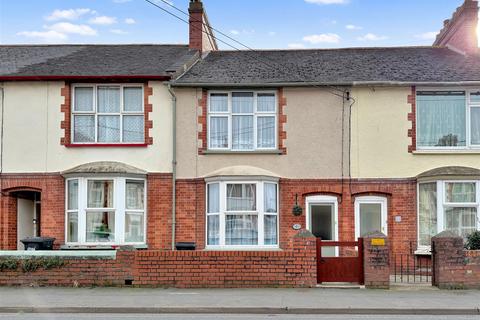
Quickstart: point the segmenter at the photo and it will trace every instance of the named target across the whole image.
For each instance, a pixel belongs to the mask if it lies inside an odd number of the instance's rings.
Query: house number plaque
[[[301,229],[301,225],[299,224],[294,224],[293,227],[294,230],[300,230]]]

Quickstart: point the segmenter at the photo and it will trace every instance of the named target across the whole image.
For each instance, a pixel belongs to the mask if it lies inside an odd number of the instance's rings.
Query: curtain
[[[120,113],[120,87],[98,87],[98,91],[97,93],[98,97],[97,106],[99,113]]]
[[[124,111],[131,112],[142,112],[143,100],[142,102],[143,91],[141,87],[124,87]]]
[[[256,184],[227,184],[227,211],[256,211]]]
[[[68,213],[67,232],[67,242],[78,242],[78,212],[70,212]]]
[[[257,117],[257,146],[260,148],[275,148],[275,117]]]
[[[276,245],[277,243],[277,216],[275,215],[265,215],[264,218],[264,244],[267,245]]]
[[[127,180],[126,185],[126,210],[144,210],[144,182],[142,181]]]
[[[225,236],[225,245],[258,245],[258,215],[226,215]]]
[[[144,142],[144,115],[140,116],[123,116],[123,142]]]
[[[125,218],[125,242],[144,242],[144,217],[143,213],[126,213]]]
[[[77,210],[78,208],[78,180],[68,180],[68,190],[67,209],[70,210]]]
[[[476,202],[476,184],[473,182],[466,183],[446,183],[446,203],[472,203]]]
[[[419,94],[417,98],[417,142],[419,146],[435,146],[439,147],[450,146],[466,146],[466,106],[465,95],[423,95]]]
[[[120,142],[120,116],[98,116],[98,142]]]
[[[471,127],[471,143],[475,145],[480,145],[480,108],[478,107],[473,107],[470,109]]]
[[[90,115],[86,116],[74,115],[74,142],[95,142],[95,117]]]
[[[470,234],[476,230],[477,222],[477,212],[476,208],[466,207],[454,207],[445,209],[445,229],[451,231],[457,235],[466,238]]]
[[[87,208],[113,208],[113,180],[88,180],[87,191]]]
[[[74,106],[74,111],[93,111],[93,88],[91,87],[75,87],[74,92],[75,103]]]
[[[219,245],[220,232],[220,228],[219,215],[209,215],[211,216],[207,216],[207,239],[208,245]]]
[[[218,213],[220,212],[219,205],[220,198],[219,191],[219,185],[220,184],[217,183],[213,184],[208,184],[208,205],[207,212],[210,213]]]
[[[430,246],[431,244],[431,237],[437,233],[437,183],[424,183],[426,184],[419,184],[419,245]]]
[[[209,130],[210,138],[210,148],[228,148],[228,117],[210,117],[210,126]]]
[[[236,92],[232,93],[232,113],[253,113],[254,111],[254,104],[253,93],[249,92],[239,92],[235,93]]]
[[[276,107],[275,106],[275,95],[273,94],[258,94],[257,97],[257,111],[260,112],[275,112]]]
[[[232,148],[236,150],[249,150],[253,149],[254,145],[253,136],[254,138],[253,116],[232,116]]]
[[[210,97],[210,112],[228,112],[228,94],[211,94]]]
[[[265,204],[264,211],[267,213],[277,213],[277,185],[275,184],[269,183],[265,183],[264,186],[264,206]]]

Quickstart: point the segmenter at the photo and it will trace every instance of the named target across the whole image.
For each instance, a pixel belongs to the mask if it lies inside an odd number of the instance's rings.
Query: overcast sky
[[[210,21],[214,27],[247,45],[254,48],[323,48],[379,46],[431,45],[444,20],[449,17],[464,0],[204,0]],[[175,44],[188,42],[188,25],[170,16],[143,0],[0,0],[0,43],[5,44],[34,43],[168,43]],[[168,0],[178,8],[186,11],[188,7],[188,0]],[[160,0],[153,0],[169,10],[175,11]],[[228,49],[226,45],[220,44],[221,48]]]

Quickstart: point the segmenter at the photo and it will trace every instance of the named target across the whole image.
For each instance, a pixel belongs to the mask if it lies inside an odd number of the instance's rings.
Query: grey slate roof
[[[153,76],[167,76],[169,71],[182,71],[183,66],[193,63],[197,55],[197,51],[189,49],[187,45],[0,45],[0,76],[115,76],[119,75],[136,76],[142,75]]]
[[[243,86],[265,84],[297,83],[306,82],[320,84],[339,85],[344,84],[348,85],[357,82],[406,82],[410,83],[433,82],[480,81],[480,55],[467,57],[447,48],[431,47],[392,47],[390,48],[359,48],[303,50],[239,51],[224,51],[212,52],[204,59],[196,64],[185,74],[175,81],[176,85],[187,85],[192,84],[209,86],[234,85]]]

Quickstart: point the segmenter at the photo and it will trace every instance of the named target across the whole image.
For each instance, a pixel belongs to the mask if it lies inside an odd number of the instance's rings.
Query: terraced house
[[[448,229],[463,237],[480,226],[480,58],[475,30],[478,22],[478,2],[467,0],[445,25],[432,47],[355,48],[320,50],[219,51],[201,1],[190,1],[190,43],[186,45],[104,45],[0,46],[1,127],[0,250],[22,250],[21,240],[29,236],[56,237],[55,249],[102,249],[130,245],[139,250],[171,250],[183,246],[203,252],[274,252],[265,259],[278,257],[279,252],[297,249],[296,235],[305,228],[324,241],[352,241],[374,230],[387,235],[392,253],[429,257],[431,236]],[[337,248],[325,246],[321,251],[322,256],[344,255]]]

